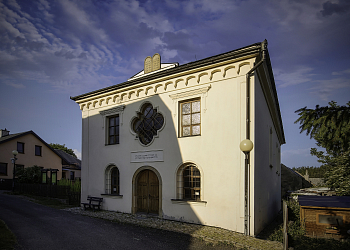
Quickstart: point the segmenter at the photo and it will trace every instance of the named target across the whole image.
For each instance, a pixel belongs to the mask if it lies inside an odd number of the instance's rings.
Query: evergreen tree
[[[294,123],[300,123],[300,133],[304,132],[312,138],[316,140],[316,145],[325,149],[325,151],[319,151],[315,148],[311,149],[310,153],[318,158],[318,162],[322,163],[322,167],[327,169],[325,176],[326,183],[330,188],[335,189],[338,195],[350,195],[350,111],[350,101],[346,105],[348,106],[339,106],[336,102],[332,101],[329,106],[323,107],[317,105],[315,109],[307,109],[307,107],[294,111],[300,116]]]
[[[50,143],[49,145],[54,149],[58,149],[63,151],[75,157],[76,159],[77,157],[72,149],[67,148],[64,143],[63,145],[60,144]]]

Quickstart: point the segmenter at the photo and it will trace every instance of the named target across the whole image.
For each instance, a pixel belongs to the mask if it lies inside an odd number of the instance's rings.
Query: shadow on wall
[[[85,200],[88,195],[97,196],[104,194],[104,209],[130,213],[155,214],[162,218],[199,224],[203,223],[198,214],[204,212],[206,205],[202,200],[203,180],[203,169],[188,158],[183,156],[179,144],[179,140],[186,140],[186,145],[181,149],[197,151],[201,136],[195,136],[191,138],[179,138],[177,132],[179,107],[174,107],[176,114],[170,110],[174,106],[168,107],[158,94],[147,98],[140,98],[134,102],[122,102],[104,109],[97,109],[89,111],[90,116],[86,117],[83,110],[83,144],[82,167],[82,200]],[[108,123],[112,117],[118,117],[119,123],[119,136],[114,136],[114,140],[119,140],[117,144],[109,145],[110,135],[116,133],[115,126]],[[191,109],[198,109],[196,98],[189,102],[190,111],[184,119],[200,119],[201,112],[196,112],[196,118],[191,113]],[[183,128],[187,131],[194,131],[199,128],[200,134],[200,121],[198,126],[190,125]],[[119,180],[113,180],[112,171],[114,167],[118,169]],[[167,94],[167,103],[174,103]],[[113,113],[113,107],[123,111]],[[189,238],[188,246],[191,243]]]

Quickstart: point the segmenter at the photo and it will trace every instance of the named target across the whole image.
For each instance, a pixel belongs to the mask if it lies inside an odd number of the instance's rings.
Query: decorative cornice
[[[201,88],[192,90],[179,93],[171,95],[168,96],[173,100],[175,100],[177,99],[191,96],[201,94],[207,93],[211,87],[211,85],[208,86],[203,88]]]
[[[106,115],[113,114],[118,112],[122,112],[125,108],[125,105],[119,105],[119,106],[111,108],[111,109],[104,110],[99,112],[100,114],[104,116]]]

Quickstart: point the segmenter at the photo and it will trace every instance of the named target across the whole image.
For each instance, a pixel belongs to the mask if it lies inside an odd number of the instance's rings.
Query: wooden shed
[[[350,233],[350,196],[299,196],[298,199],[300,206],[300,218],[301,222],[305,227],[307,235],[317,237],[324,237],[329,238],[329,237],[338,239],[345,238],[349,238],[350,236],[349,231]]]

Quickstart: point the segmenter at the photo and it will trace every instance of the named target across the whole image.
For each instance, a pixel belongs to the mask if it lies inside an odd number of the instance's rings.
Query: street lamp
[[[12,153],[14,157],[12,158],[11,159],[11,160],[13,164],[13,179],[12,188],[12,192],[14,192],[15,184],[15,175],[16,171],[15,170],[16,162],[17,158],[16,157],[18,153],[18,151],[17,150],[13,150]]]
[[[244,227],[244,233],[245,235],[249,235],[250,234],[249,225],[249,221],[250,217],[249,212],[249,175],[250,177],[249,170],[249,154],[250,152],[253,148],[253,142],[247,138],[240,143],[240,148],[241,150],[245,155],[245,199],[244,203],[245,211],[244,222],[245,220]]]

